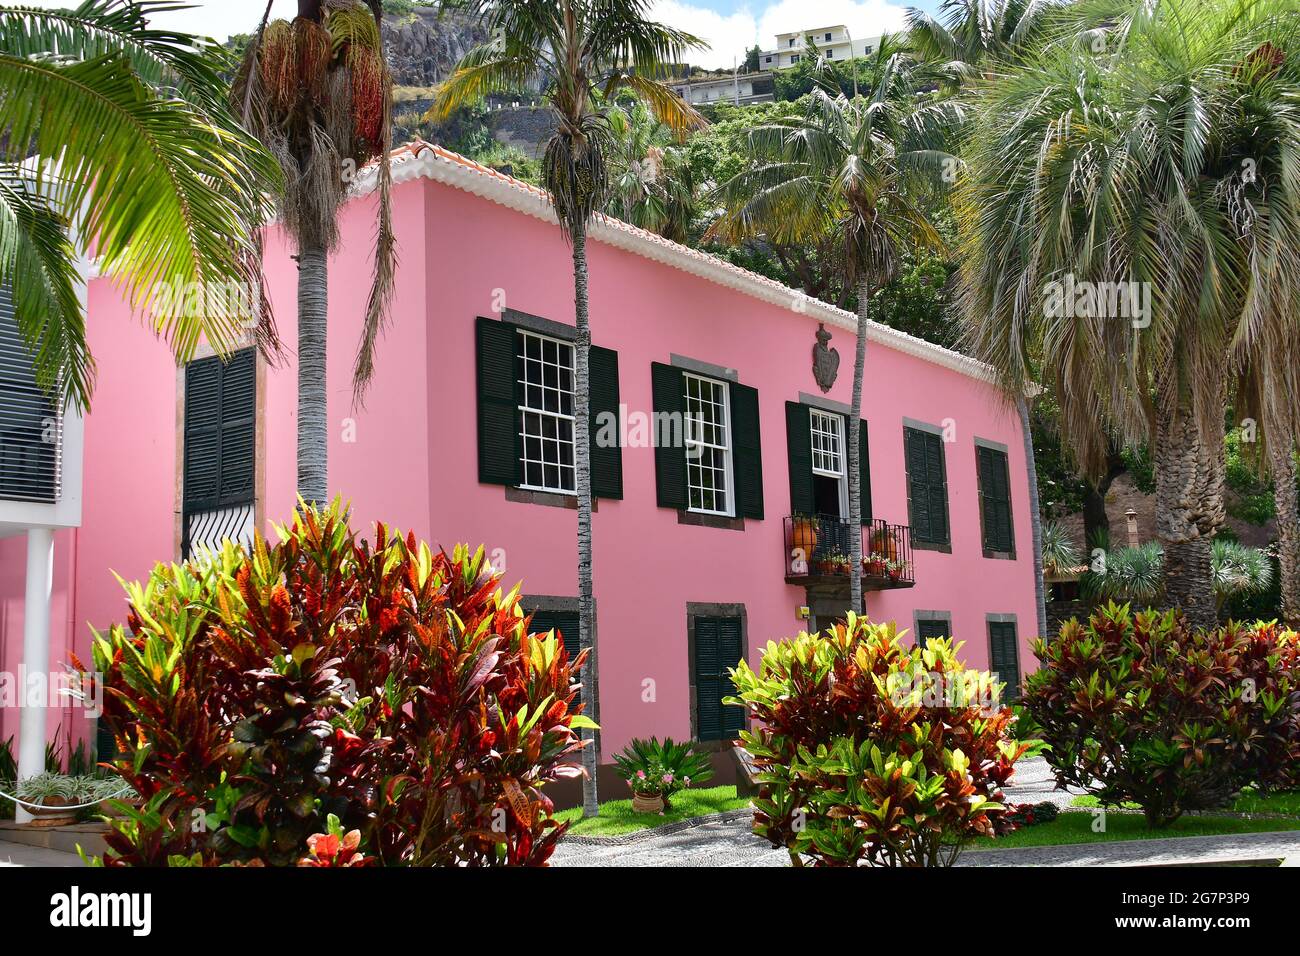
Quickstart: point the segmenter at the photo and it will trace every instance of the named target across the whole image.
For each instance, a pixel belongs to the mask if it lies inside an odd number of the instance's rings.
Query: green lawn
[[[1252,790],[1247,790],[1240,795],[1231,808],[1232,812],[1243,813],[1273,813],[1300,817],[1300,791],[1294,790],[1261,794]],[[1095,808],[1101,805],[1096,796],[1083,795],[1073,798],[1070,806],[1084,808]],[[1137,804],[1127,802],[1122,805],[1124,809],[1141,809]]]
[[[688,789],[672,797],[672,809],[664,814],[649,814],[637,813],[632,810],[630,798],[602,802],[600,817],[584,818],[580,807],[558,812],[555,816],[562,821],[575,821],[567,833],[590,836],[618,836],[682,820],[747,807],[750,801],[748,797],[738,797],[735,785],[708,788]]]
[[[1105,817],[1105,833],[1092,832],[1093,813],[1065,811],[1052,822],[1023,828],[1005,836],[994,839],[980,837],[969,846],[972,851],[1037,846],[1077,844],[1239,833],[1287,830],[1300,830],[1300,820],[1266,819],[1246,819],[1239,817],[1210,816],[1182,817],[1169,827],[1158,830],[1149,829],[1142,814],[1112,813]]]

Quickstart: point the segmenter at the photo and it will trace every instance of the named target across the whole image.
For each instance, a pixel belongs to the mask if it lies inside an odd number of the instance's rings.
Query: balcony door
[[[226,362],[216,356],[191,362],[185,368],[182,557],[189,558],[197,547],[219,548],[225,538],[251,545],[255,524],[256,390],[256,353],[252,348],[233,353]]]

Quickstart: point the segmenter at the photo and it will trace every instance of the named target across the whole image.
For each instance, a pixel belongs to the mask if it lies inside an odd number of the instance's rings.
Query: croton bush
[[[948,866],[971,837],[995,834],[1004,806],[1001,788],[1012,775],[1014,763],[1037,745],[1013,739],[1014,717],[1010,708],[997,705],[1000,687],[987,673],[965,669],[951,640],[929,640],[925,649],[900,643],[894,623],[872,623],[854,614],[820,634],[804,634],[767,645],[757,673],[743,661],[731,672],[738,694],[727,702],[746,706],[756,728],[740,734],[759,771],[754,832],[788,850],[794,865],[877,866]]]
[[[555,635],[530,635],[516,588],[506,594],[482,554],[459,546],[449,555],[378,525],[373,542],[357,536],[338,505],[325,511],[302,507],[274,546],[257,537],[251,553],[229,542],[221,552],[183,565],[158,566],[146,583],[128,585],[128,621],[94,637],[94,661],[106,684],[104,716],[118,743],[117,771],[144,799],[108,836],[107,865],[267,865],[364,863],[380,865],[533,865],[545,863],[566,826],[555,820],[543,784],[577,772],[578,728],[591,725],[575,701],[579,660],[570,661]]]
[[[1226,806],[1240,789],[1250,784],[1263,789],[1296,785],[1300,758],[1300,636],[1273,623],[1231,624],[1211,630],[1191,629],[1177,612],[1131,612],[1130,606],[1110,603],[1084,622],[1066,621],[1054,642],[1034,645],[1041,667],[1028,678],[1024,702],[1050,749],[1045,753],[1059,784],[1082,788],[1097,796],[1103,805],[1140,804],[1151,827],[1166,827],[1184,812]]]

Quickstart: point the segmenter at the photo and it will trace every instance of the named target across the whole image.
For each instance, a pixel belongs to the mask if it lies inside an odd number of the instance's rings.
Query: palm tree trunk
[[[864,614],[862,571],[862,529],[860,421],[865,365],[866,343],[871,286],[867,278],[858,282],[858,299],[854,373],[851,402],[851,413],[847,422],[849,502],[850,580],[850,607],[855,613]]]
[[[571,232],[574,273],[576,326],[575,345],[575,395],[574,399],[575,473],[578,514],[579,637],[580,648],[588,652],[581,670],[582,693],[586,711],[598,721],[598,707],[595,689],[595,655],[591,523],[592,505],[590,459],[589,374],[590,335],[588,308],[588,270],[585,246],[585,223],[578,223]],[[584,815],[594,817],[599,815],[597,784],[598,756],[595,731],[585,727],[580,733],[585,745],[582,752],[584,774],[583,793]]]
[[[1221,440],[1217,449],[1205,442],[1188,403],[1160,403],[1157,412],[1155,449],[1157,534],[1164,551],[1164,573],[1165,589],[1162,608],[1181,608],[1192,627],[1213,627],[1218,622],[1211,569],[1212,537],[1224,521],[1224,464]]]
[[[1277,432],[1278,440],[1269,442],[1269,463],[1274,486],[1279,543],[1279,577],[1282,618],[1288,627],[1300,630],[1300,501],[1298,501],[1296,468],[1292,441],[1284,432]]]
[[[297,492],[307,503],[319,505],[328,502],[327,479],[327,444],[328,438],[326,380],[327,286],[327,255],[323,247],[311,246],[300,250],[298,258],[298,412],[297,435]]]
[[[1017,399],[1017,406],[1022,426],[1023,438],[1029,487],[1033,558],[1038,636],[1048,639],[1045,603],[1045,587],[1042,548],[1042,528],[1038,481],[1030,418],[1027,400],[1022,396]]]

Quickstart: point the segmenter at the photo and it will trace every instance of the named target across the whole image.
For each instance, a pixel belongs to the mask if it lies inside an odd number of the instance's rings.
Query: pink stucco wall
[[[351,501],[359,527],[381,518],[448,547],[461,540],[505,550],[508,581],[523,580],[525,595],[576,596],[576,511],[506,500],[504,489],[477,481],[474,321],[501,305],[570,325],[574,315],[570,252],[557,227],[438,182],[419,178],[396,187],[395,215],[401,261],[393,320],[379,346],[377,377],[362,409],[354,407],[349,378],[365,299],[373,225],[372,199],[354,201],[344,213],[343,244],[330,266],[330,487]],[[589,244],[592,341],[619,352],[621,400],[632,410],[651,411],[650,366],[675,354],[730,368],[759,393],[766,519],[746,521],[744,531],[681,525],[676,512],[656,507],[653,449],[623,449],[624,499],[600,502],[593,523],[603,737],[606,756],[634,735],[688,736],[690,727],[686,602],[744,603],[751,661],[767,641],[802,629],[795,610],[807,600],[802,589],[784,583],[782,519],[789,511],[784,404],[803,392],[819,394],[809,364],[817,321],[598,241]],[[911,628],[914,608],[948,611],[970,665],[988,664],[986,613],[1017,614],[1022,671],[1031,668],[1035,617],[1027,485],[1019,420],[990,385],[871,342],[863,413],[869,424],[874,517],[907,524],[902,419],[954,423],[956,440],[946,447],[953,553],[915,552],[915,588],[868,595],[868,612]],[[177,371],[166,349],[133,321],[111,287],[92,283],[91,330],[101,376],[87,427],[84,526],[57,539],[64,595],[75,565],[75,595],[59,612],[66,642],[85,647],[86,624],[120,620],[124,603],[108,568],[133,578],[174,553]],[[294,264],[279,236],[268,243],[268,272],[287,359],[265,375],[266,515],[284,521],[295,500]],[[974,443],[976,436],[1008,446],[1017,561],[982,557]],[[0,542],[0,649],[9,668],[21,646],[22,538]],[[850,402],[852,334],[836,329],[833,343],[846,359],[828,399]]]

